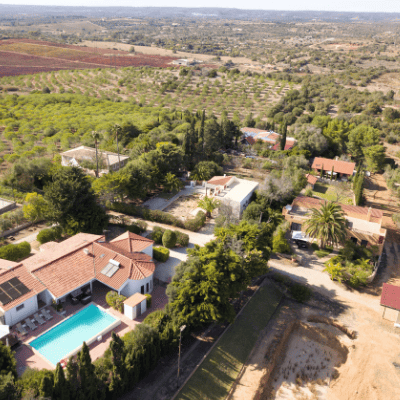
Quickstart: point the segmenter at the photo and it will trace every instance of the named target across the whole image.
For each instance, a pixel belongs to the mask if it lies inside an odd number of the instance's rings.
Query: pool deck
[[[34,353],[30,347],[24,344],[34,339],[66,318],[82,309],[85,305],[79,304],[75,306],[67,302],[64,307],[65,315],[56,312],[51,306],[46,307],[53,314],[53,319],[38,327],[34,331],[30,331],[23,339],[23,344],[16,351],[17,371],[20,376],[26,368],[49,369],[54,369],[54,367],[40,355]],[[102,285],[94,285],[92,300],[94,304],[101,306],[114,316],[121,320],[121,324],[113,331],[117,333],[121,336],[135,328],[136,325],[140,324],[147,315],[155,310],[164,308],[168,301],[164,287],[160,286],[155,287],[152,293],[152,307],[137,319],[131,320],[124,315],[113,309],[108,306],[105,300],[105,295],[110,289]],[[100,342],[95,342],[89,346],[91,359],[93,361],[102,356],[108,347],[111,340],[111,331],[104,336]]]

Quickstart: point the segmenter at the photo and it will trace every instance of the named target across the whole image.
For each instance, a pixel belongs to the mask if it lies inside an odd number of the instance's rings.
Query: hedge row
[[[155,241],[156,244],[163,244],[163,237],[166,230],[158,226],[154,226],[152,234],[151,232],[150,238]],[[187,247],[189,243],[189,235],[185,233],[178,231],[172,231],[175,233],[176,237],[176,243],[178,244],[182,247]]]
[[[158,261],[162,262],[166,262],[169,259],[170,253],[169,249],[168,249],[164,247],[156,247],[154,248],[153,249],[153,258]]]
[[[37,239],[40,244],[43,244],[52,241],[57,241],[61,239],[62,235],[62,228],[59,226],[55,226],[55,227],[44,229],[37,234]]]
[[[19,244],[11,244],[0,247],[0,257],[1,259],[5,259],[9,261],[17,261],[26,257],[30,254],[31,250],[31,245],[27,242],[25,241]]]
[[[168,213],[162,211],[156,210],[149,210],[149,209],[131,204],[116,202],[115,203],[107,202],[106,207],[111,210],[132,216],[139,217],[149,221],[161,223],[178,227],[186,229],[193,231],[198,231],[205,224],[206,218],[205,213],[199,211],[195,217],[191,219],[185,221],[185,222]]]

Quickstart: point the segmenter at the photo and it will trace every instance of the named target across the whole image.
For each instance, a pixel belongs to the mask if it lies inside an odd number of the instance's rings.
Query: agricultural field
[[[123,51],[108,49],[100,49],[93,47],[81,47],[50,42],[32,40],[27,39],[0,40],[0,77],[14,75],[29,74],[64,69],[83,69],[111,67],[144,66],[149,66],[162,68],[171,67],[170,63],[177,58],[153,55],[131,54]]]

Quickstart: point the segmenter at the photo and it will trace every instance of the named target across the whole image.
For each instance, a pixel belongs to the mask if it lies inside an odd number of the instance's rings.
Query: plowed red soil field
[[[102,49],[90,47],[82,47],[42,41],[38,41],[26,39],[12,39],[10,40],[0,40],[0,77],[55,71],[62,69],[84,69],[114,67],[147,66],[164,68],[173,66],[170,63],[177,58],[153,55],[131,54],[118,50]]]

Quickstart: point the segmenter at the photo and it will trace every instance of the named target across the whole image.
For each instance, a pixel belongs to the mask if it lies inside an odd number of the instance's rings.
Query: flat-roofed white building
[[[259,185],[257,182],[224,175],[225,176],[215,176],[206,183],[206,189],[207,195],[210,195],[224,203],[232,207],[232,212],[235,217],[240,218],[243,212],[250,202],[252,195]]]
[[[95,148],[80,146],[62,153],[61,154],[62,159],[60,163],[64,166],[74,166],[95,170],[96,168],[96,152]],[[99,169],[102,173],[112,171],[117,171],[125,166],[128,161],[129,157],[127,156],[115,153],[102,150],[98,150],[98,155]],[[90,167],[91,168],[87,168],[86,165]]]

